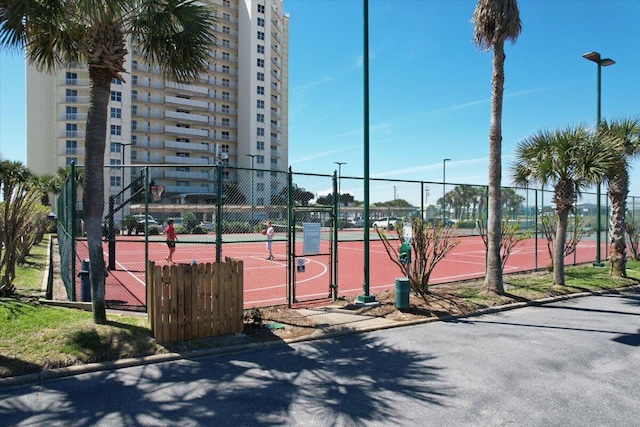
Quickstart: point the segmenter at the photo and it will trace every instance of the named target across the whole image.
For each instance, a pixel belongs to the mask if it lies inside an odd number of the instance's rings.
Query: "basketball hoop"
[[[161,199],[162,194],[164,190],[164,186],[160,186],[154,185],[155,186],[151,186],[151,192],[153,200],[154,201],[160,201]]]

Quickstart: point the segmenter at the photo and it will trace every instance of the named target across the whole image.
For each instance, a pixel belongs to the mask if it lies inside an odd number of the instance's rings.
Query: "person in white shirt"
[[[267,260],[273,260],[274,258],[272,253],[272,249],[273,237],[275,233],[273,226],[271,221],[268,221],[266,225],[267,225],[266,233],[265,234],[267,238],[266,247],[268,254]]]

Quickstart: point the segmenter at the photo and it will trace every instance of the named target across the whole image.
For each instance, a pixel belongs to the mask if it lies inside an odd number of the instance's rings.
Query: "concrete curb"
[[[311,341],[336,338],[349,335],[423,324],[441,321],[449,321],[512,310],[529,306],[540,306],[551,303],[588,296],[599,296],[627,292],[640,292],[640,284],[626,287],[600,291],[592,291],[569,294],[487,308],[461,315],[451,315],[442,317],[401,321],[388,320],[388,322],[371,326],[361,326],[353,328],[347,328],[333,329],[329,327],[321,329],[310,335],[296,338],[234,345],[195,350],[179,353],[167,353],[135,358],[124,359],[43,370],[39,372],[12,377],[0,378],[0,387],[8,387],[43,382],[49,380],[87,373],[108,370],[186,359],[193,359],[207,356],[234,353]]]

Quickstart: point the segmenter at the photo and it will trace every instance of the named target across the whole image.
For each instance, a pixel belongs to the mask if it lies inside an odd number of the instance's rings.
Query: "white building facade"
[[[186,194],[215,194],[213,167],[224,152],[224,166],[233,166],[224,172],[224,182],[234,185],[256,204],[269,204],[271,193],[280,190],[275,184],[277,171],[286,171],[288,162],[288,15],[283,14],[283,0],[206,0],[216,11],[216,47],[212,49],[208,71],[187,84],[165,80],[158,69],[143,63],[135,46],[130,47],[126,62],[126,82],[112,81],[104,165],[126,165],[126,168],[105,168],[105,196],[115,195],[130,184],[145,166],[149,166],[154,184],[164,187],[163,200],[175,204]],[[80,64],[73,65],[53,75],[38,72],[35,67],[27,66],[27,166],[37,174],[52,174],[71,163],[84,164],[84,139],[89,100],[88,70]],[[249,168],[261,170],[258,174],[239,173],[232,167]]]

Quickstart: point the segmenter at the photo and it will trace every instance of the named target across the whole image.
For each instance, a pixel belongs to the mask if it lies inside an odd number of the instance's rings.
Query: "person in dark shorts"
[[[171,264],[174,264],[172,257],[175,251],[176,247],[177,236],[175,231],[173,219],[169,218],[167,221],[167,225],[165,229],[166,238],[166,242],[169,249],[169,255],[164,259]]]

